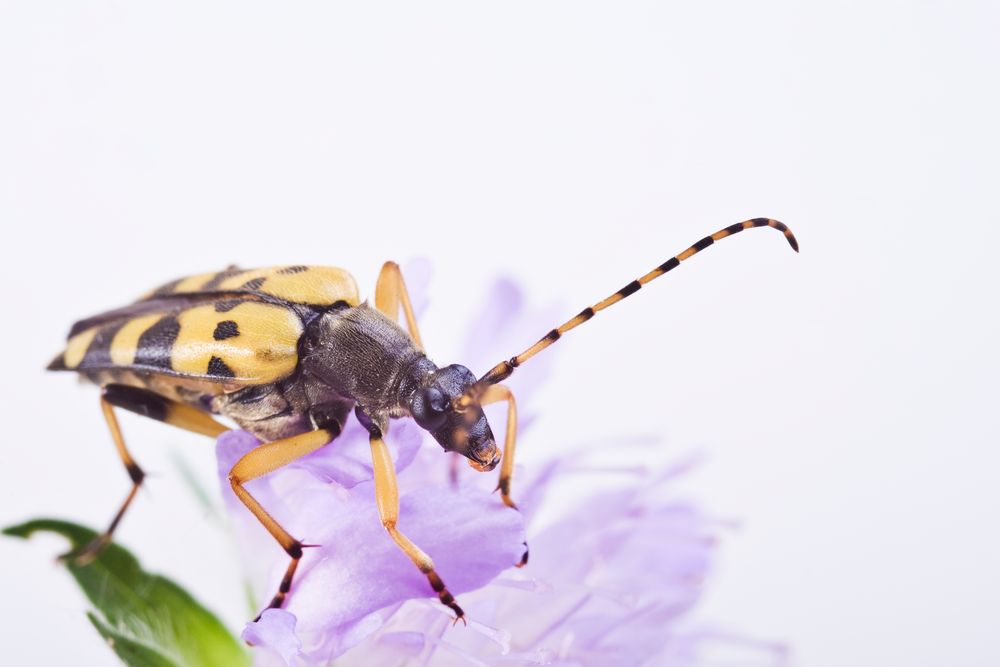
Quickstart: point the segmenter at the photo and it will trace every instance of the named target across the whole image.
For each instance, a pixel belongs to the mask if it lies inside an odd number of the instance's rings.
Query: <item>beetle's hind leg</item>
[[[111,542],[112,536],[138,492],[145,476],[144,472],[132,457],[125,444],[118,421],[114,413],[112,405],[102,396],[100,404],[119,456],[132,482],[132,487],[110,523],[107,529],[86,545],[61,555],[58,560],[71,560],[77,565],[85,565],[93,561],[105,546]]]
[[[423,346],[416,319],[405,283],[399,266],[396,262],[388,261],[383,265],[376,283],[375,300],[377,310],[395,322],[398,321],[400,307],[402,307],[410,335],[417,347],[422,350]]]
[[[247,482],[274,471],[325,446],[339,434],[341,429],[339,422],[333,421],[323,428],[264,444],[250,451],[237,461],[229,473],[228,478],[235,494],[268,531],[292,559],[289,564],[277,592],[266,608],[280,608],[290,590],[292,581],[303,552],[304,545],[284,529],[242,485]]]
[[[113,534],[141,487],[145,474],[133,458],[126,445],[114,409],[118,407],[189,430],[215,437],[227,428],[200,410],[164,398],[150,391],[130,386],[112,384],[103,387],[100,405],[119,456],[132,482],[132,487],[106,530],[85,546],[62,555],[61,560],[73,559],[77,565],[84,565],[92,561],[112,539]]]

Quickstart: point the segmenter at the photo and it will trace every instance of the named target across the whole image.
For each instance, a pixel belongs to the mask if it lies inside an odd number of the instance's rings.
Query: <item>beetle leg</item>
[[[112,384],[103,387],[100,405],[119,456],[132,482],[132,487],[106,530],[85,546],[62,555],[61,560],[73,559],[77,565],[85,565],[93,560],[112,539],[113,534],[135,497],[145,477],[145,473],[132,457],[126,446],[114,409],[118,407],[171,424],[177,427],[214,437],[225,431],[226,427],[213,419],[205,413],[192,407],[166,399],[148,390],[129,386]]]
[[[108,384],[102,390],[103,399],[112,405],[146,417],[152,418],[182,429],[215,438],[229,428],[217,421],[207,413],[189,405],[168,399],[146,389],[120,384]]]
[[[250,451],[235,463],[228,476],[234,493],[275,539],[292,559],[287,568],[278,590],[266,608],[280,608],[289,592],[292,580],[303,553],[303,544],[288,533],[243,486],[245,482],[261,477],[321,448],[340,434],[340,423],[334,422],[326,428],[316,430],[264,444]]]
[[[501,498],[505,505],[514,509],[518,509],[510,494],[511,479],[513,474],[516,448],[517,414],[516,401],[514,395],[507,386],[498,384],[488,388],[481,397],[481,405],[503,401],[507,401],[507,414],[502,463],[497,488],[501,493]],[[527,544],[525,544],[525,552],[517,566],[522,567],[528,563],[528,553]]]
[[[482,406],[502,401],[507,401],[507,416],[501,469],[497,488],[501,493],[501,498],[506,505],[517,510],[516,505],[510,497],[510,485],[513,472],[516,443],[517,416],[516,403],[513,393],[504,385],[493,385],[486,390],[480,400]]]
[[[448,464],[448,477],[450,485],[453,489],[457,489],[459,486],[459,476],[461,469],[461,464],[465,457],[455,452],[447,452]]]
[[[59,556],[60,560],[72,560],[78,565],[82,566],[92,562],[105,546],[110,543],[114,532],[137,493],[145,476],[144,472],[132,457],[125,444],[117,418],[113,410],[113,406],[102,396],[100,405],[119,456],[132,482],[132,487],[106,530],[80,549],[73,550]]]
[[[423,346],[420,336],[416,319],[405,283],[399,266],[396,262],[388,261],[383,265],[376,283],[375,300],[377,310],[395,322],[398,321],[400,306],[402,306],[410,335],[417,347],[423,351]]]
[[[428,579],[429,583],[441,602],[456,613],[455,623],[460,619],[465,623],[464,613],[435,570],[432,559],[422,550],[405,536],[397,527],[399,511],[399,498],[395,468],[388,450],[377,427],[370,427],[370,442],[374,471],[376,501],[382,524],[396,544]]]

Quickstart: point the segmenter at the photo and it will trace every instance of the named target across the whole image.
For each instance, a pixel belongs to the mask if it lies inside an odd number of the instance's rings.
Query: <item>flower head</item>
[[[295,631],[303,655],[320,660],[334,658],[381,623],[383,609],[410,599],[434,596],[425,578],[387,536],[378,516],[371,478],[363,479],[365,464],[352,456],[360,442],[367,446],[367,434],[359,426],[347,429],[337,441],[345,450],[300,463],[247,487],[289,531],[320,546],[306,551],[283,613],[268,612],[261,622],[248,625],[246,638],[253,643],[271,644],[268,628],[274,623]],[[405,472],[400,475],[400,523],[409,538],[433,556],[440,575],[455,594],[477,589],[517,562],[523,551],[524,533],[523,518],[485,493],[439,485],[416,484]],[[232,431],[220,437],[217,447],[220,470],[228,470],[240,457],[258,444],[255,438],[242,431]],[[287,557],[276,546],[268,546],[271,573],[259,581],[268,583],[261,592],[277,587]],[[397,451],[397,466],[405,465],[406,443],[413,440],[412,425],[401,425],[390,430],[388,437],[404,444]],[[234,497],[233,515],[253,520]],[[293,642],[281,645],[287,655]],[[283,614],[295,616],[294,625]]]

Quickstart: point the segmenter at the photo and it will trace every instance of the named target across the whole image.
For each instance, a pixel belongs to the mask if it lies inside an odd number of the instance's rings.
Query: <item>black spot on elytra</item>
[[[277,273],[280,274],[295,274],[304,272],[308,270],[308,267],[303,265],[295,265],[280,269]]]
[[[219,322],[214,330],[213,337],[215,340],[219,341],[238,336],[240,334],[237,323],[232,320],[225,320]]]
[[[234,266],[232,266],[216,274],[201,287],[199,291],[213,291],[218,289],[220,284],[224,281],[245,272],[245,270]]]
[[[235,373],[220,357],[212,356],[209,361],[207,367],[207,374],[213,377],[226,378],[235,378]]]
[[[259,290],[266,280],[266,277],[260,277],[249,280],[245,283],[239,288],[240,290],[253,291]]]
[[[244,301],[241,299],[227,299],[215,302],[214,307],[215,312],[220,313],[228,312]]]

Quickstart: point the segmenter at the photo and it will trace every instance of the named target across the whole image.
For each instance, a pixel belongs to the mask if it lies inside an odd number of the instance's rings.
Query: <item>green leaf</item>
[[[87,615],[94,626],[124,662],[132,667],[237,667],[250,665],[249,656],[240,643],[215,616],[175,583],[165,577],[145,572],[132,553],[112,542],[93,561],[83,566],[67,561],[66,566],[96,610]],[[37,532],[52,532],[66,537],[74,549],[85,546],[96,537],[95,531],[73,523],[50,519],[38,519],[2,530],[5,535],[26,538]]]
[[[177,663],[161,654],[156,650],[117,632],[101,621],[95,613],[89,611],[87,617],[109,645],[124,662],[132,667],[175,667]]]

